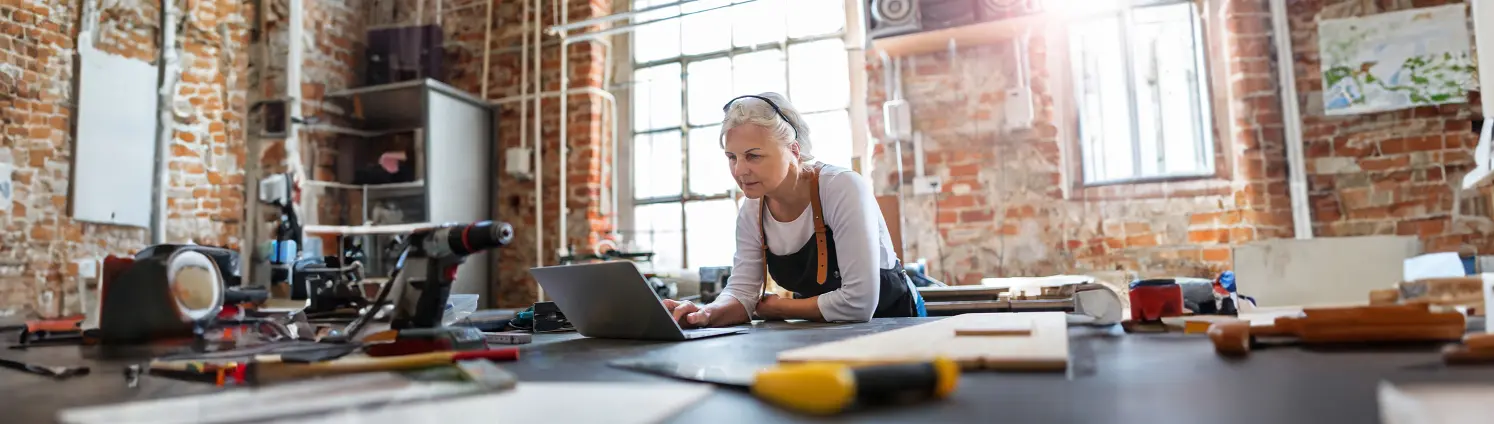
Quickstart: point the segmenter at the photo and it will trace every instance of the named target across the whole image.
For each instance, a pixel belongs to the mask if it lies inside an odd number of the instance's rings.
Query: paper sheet
[[[1425,254],[1405,259],[1403,271],[1403,281],[1414,281],[1422,279],[1433,278],[1464,277],[1466,273],[1462,260],[1457,252],[1442,252]]]

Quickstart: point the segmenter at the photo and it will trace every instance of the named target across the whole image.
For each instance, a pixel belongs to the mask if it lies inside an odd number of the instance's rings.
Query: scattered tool
[[[1122,323],[1124,329],[1129,332],[1166,332],[1166,326],[1162,322],[1163,318],[1179,316],[1184,315],[1184,301],[1182,288],[1172,279],[1150,279],[1131,282],[1129,290],[1129,299],[1131,307],[1131,319]]]
[[[4,359],[0,359],[0,367],[5,367],[54,378],[55,379],[66,379],[74,376],[85,375],[89,373],[90,369],[84,366],[75,367],[53,366],[47,366],[34,364],[30,364],[12,360]]]
[[[82,315],[65,318],[50,320],[34,320],[26,321],[18,340],[18,346],[24,347],[40,345],[82,343],[82,330],[80,325],[84,319]]]
[[[477,359],[485,359],[493,361],[511,361],[519,359],[518,348],[507,348],[476,351],[458,352],[449,351],[379,358],[371,357],[344,358],[338,360],[314,363],[292,363],[270,358],[242,362],[208,363],[193,361],[153,361],[150,368],[152,372],[172,373],[214,377],[219,386],[235,383],[258,384],[325,376],[369,372],[410,370],[451,364],[458,361]]]
[[[1305,308],[1300,315],[1277,317],[1271,325],[1252,325],[1247,321],[1216,322],[1209,327],[1208,334],[1219,354],[1225,356],[1245,356],[1253,346],[1269,344],[1270,339],[1284,340],[1291,343],[1316,344],[1349,343],[1378,343],[1456,341],[1461,339],[1466,330],[1465,316],[1457,312],[1432,312],[1426,304],[1319,308]]]
[[[368,336],[363,341],[369,344],[366,352],[371,356],[380,357],[405,355],[441,351],[461,351],[484,350],[488,348],[484,335],[480,330],[470,327],[440,327],[436,328],[417,328],[398,330],[388,330]]]
[[[945,398],[956,389],[961,367],[949,358],[938,357],[932,361],[855,367],[837,363],[805,363],[775,366],[756,370],[709,367],[658,361],[616,361],[609,364],[615,367],[681,379],[704,382],[750,390],[754,396],[784,408],[809,414],[826,415],[839,413],[856,406],[873,406]]]
[[[1485,364],[1494,363],[1494,334],[1488,333],[1478,333],[1465,336],[1461,344],[1447,346],[1443,352],[1444,363],[1459,365],[1468,364]]]

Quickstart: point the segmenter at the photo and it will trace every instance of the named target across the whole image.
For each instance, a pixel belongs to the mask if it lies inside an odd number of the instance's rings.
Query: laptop
[[[657,294],[633,263],[624,261],[604,262],[531,268],[531,272],[548,297],[554,302],[576,330],[583,336],[597,338],[673,341],[679,341],[746,332],[746,327],[682,329],[665,307]]]

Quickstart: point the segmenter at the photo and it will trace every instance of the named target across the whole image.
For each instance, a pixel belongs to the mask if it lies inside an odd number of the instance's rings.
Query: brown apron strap
[[[810,186],[812,215],[815,226],[814,230],[817,249],[817,263],[816,280],[817,284],[824,284],[827,278],[828,270],[828,249],[826,235],[827,230],[824,221],[819,192],[819,180],[822,164],[816,164]],[[759,225],[762,255],[763,259],[763,282],[762,289],[765,294],[769,276],[767,266],[767,259],[769,252],[764,224],[766,218],[768,214],[766,195],[760,199],[760,214]]]
[[[766,238],[764,223],[768,213],[766,206],[767,202],[766,195],[760,198],[760,214],[759,225],[762,255],[763,271],[762,292],[765,296],[769,278],[767,264],[767,260],[769,252],[768,245]]]
[[[815,228],[815,235],[818,259],[816,279],[817,284],[824,284],[827,278],[828,266],[828,250],[826,238],[826,228],[824,222],[819,190],[820,173],[822,164],[816,164],[810,186],[811,194],[811,205]]]

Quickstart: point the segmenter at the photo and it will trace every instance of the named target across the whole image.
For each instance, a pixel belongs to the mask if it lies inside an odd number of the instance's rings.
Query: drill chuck
[[[480,221],[475,223],[450,225],[436,228],[426,242],[426,250],[436,257],[461,257],[491,249],[505,246],[512,241],[514,233],[512,226],[506,222]]]

